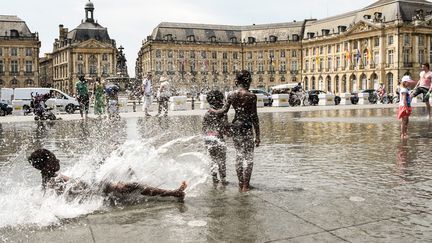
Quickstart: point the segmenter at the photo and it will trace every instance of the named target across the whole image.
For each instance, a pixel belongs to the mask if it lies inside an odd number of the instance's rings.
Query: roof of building
[[[91,39],[95,39],[99,41],[111,41],[111,40],[109,36],[107,28],[103,27],[97,23],[89,22],[83,22],[77,27],[68,33],[67,37],[68,39],[72,39],[74,41],[85,41]]]
[[[380,0],[366,7],[361,9],[330,17],[314,21],[309,21],[306,25],[304,33],[304,38],[307,38],[307,33],[315,33],[315,35],[321,35],[323,29],[329,29],[331,34],[338,31],[338,26],[344,26],[348,27],[362,20],[365,20],[365,15],[371,16],[370,21],[373,21],[375,13],[382,13],[382,22],[386,23],[396,21],[394,20],[411,21],[416,14],[416,10],[422,9],[426,12],[432,11],[432,3],[425,0]]]
[[[11,30],[15,30],[19,33],[19,37],[31,37],[35,36],[31,32],[27,25],[23,20],[16,16],[10,15],[0,15],[0,36],[10,36]]]
[[[200,24],[163,22],[156,27],[153,31],[152,36],[153,40],[163,40],[168,35],[172,35],[174,40],[182,41],[186,41],[188,36],[194,35],[195,41],[207,41],[212,37],[216,37],[217,42],[231,42],[231,40],[234,36],[238,40],[244,39],[250,36],[256,38],[256,41],[263,41],[272,35],[277,36],[279,40],[286,40],[291,39],[293,34],[300,35],[303,23],[303,22],[276,23],[272,24],[252,25],[244,26],[222,25]]]
[[[188,36],[194,35],[195,41],[202,42],[209,41],[210,38],[215,37],[217,42],[231,42],[232,37],[236,37],[238,41],[247,40],[248,37],[254,37],[257,42],[266,41],[272,36],[276,36],[278,40],[292,40],[294,35],[298,35],[305,39],[308,39],[308,33],[314,33],[315,36],[322,36],[324,33],[329,34],[338,33],[338,26],[344,26],[348,28],[361,21],[366,21],[384,23],[392,22],[398,20],[407,22],[412,20],[418,9],[423,9],[425,14],[429,14],[432,10],[432,3],[426,0],[379,0],[374,3],[361,9],[318,20],[308,20],[295,22],[240,26],[182,23],[163,22],[154,29],[151,36],[153,40],[165,40],[167,35],[171,35],[173,40],[182,41],[188,41]],[[375,19],[375,13],[380,13],[379,19]]]

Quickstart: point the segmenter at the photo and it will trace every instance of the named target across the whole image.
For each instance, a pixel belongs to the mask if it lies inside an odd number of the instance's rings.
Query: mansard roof
[[[344,26],[349,27],[354,25],[360,21],[365,19],[365,16],[370,16],[366,20],[373,22],[390,23],[398,20],[406,22],[410,22],[416,15],[416,11],[419,9],[423,9],[424,13],[432,12],[432,3],[425,0],[380,0],[360,10],[353,11],[338,15],[314,21],[309,21],[306,25],[303,38],[308,39],[308,33],[313,33],[317,36],[321,36],[323,29],[329,29],[331,33],[338,33],[338,26]],[[381,19],[375,20],[375,13],[381,13]]]
[[[11,30],[15,30],[19,33],[19,37],[34,37],[34,35],[29,29],[27,25],[23,20],[16,16],[10,15],[0,15],[0,36],[10,36]]]
[[[163,22],[154,29],[152,35],[152,40],[163,40],[167,35],[171,35],[174,40],[181,41],[186,41],[188,37],[194,35],[195,41],[202,42],[207,42],[210,38],[215,37],[217,42],[231,42],[233,37],[240,41],[249,37],[254,37],[258,41],[264,41],[272,35],[277,37],[280,40],[286,40],[291,39],[293,34],[301,35],[301,31],[303,22],[277,23],[273,24],[251,25],[245,26],[221,25],[182,23]]]
[[[99,41],[108,42],[112,41],[111,40],[109,36],[107,28],[103,27],[99,24],[94,22],[83,22],[77,27],[68,33],[67,37],[68,39],[72,39],[74,41],[85,41],[91,39],[95,39]]]

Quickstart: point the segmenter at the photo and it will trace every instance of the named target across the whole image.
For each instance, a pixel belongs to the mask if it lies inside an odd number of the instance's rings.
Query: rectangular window
[[[394,42],[393,35],[389,35],[388,38],[388,45],[393,45]]]
[[[103,75],[107,75],[108,73],[108,64],[104,64],[102,69],[102,73]]]
[[[375,51],[374,54],[374,58],[373,62],[376,64],[378,64],[380,61],[380,56],[378,51]]]
[[[327,69],[331,69],[332,67],[332,58],[329,57],[327,61]]]
[[[169,57],[167,58],[173,58],[173,51],[172,50],[168,50],[167,56]]]
[[[26,61],[25,64],[25,69],[26,73],[31,73],[33,71],[32,66],[32,61]]]
[[[274,51],[272,50],[270,51],[269,52],[269,57],[270,59],[274,59],[275,55],[274,56]]]
[[[409,45],[410,43],[410,38],[409,34],[404,34],[404,45]]]
[[[258,66],[258,72],[263,73],[264,71],[264,64],[263,63],[259,63]]]
[[[174,70],[173,62],[171,61],[169,62],[168,63],[168,71],[173,72],[171,71],[175,71]]]
[[[201,57],[202,59],[206,59],[207,57],[207,55],[206,51],[201,51]]]
[[[179,52],[179,58],[184,58],[184,52],[185,51],[181,50]]]
[[[341,51],[341,45],[339,44],[337,44],[337,53],[340,53]]]
[[[297,51],[296,50],[292,50],[292,57],[295,58],[297,57]]]
[[[247,59],[252,59],[252,52],[247,52]]]
[[[3,56],[3,48],[0,47],[0,56]]]
[[[324,52],[324,47],[321,46],[320,49],[320,54],[321,56]]]
[[[195,58],[195,51],[190,51],[190,58],[193,59]]]
[[[155,53],[156,58],[161,58],[161,54],[162,56],[161,51],[162,50],[156,50],[156,55]]]
[[[280,71],[282,72],[286,72],[286,62],[285,61],[281,61],[280,64]]]
[[[403,62],[405,65],[406,67],[406,63],[407,65],[410,61],[410,54],[409,56],[410,50],[408,49],[404,49],[403,52]]]
[[[247,70],[251,73],[253,73],[253,66],[251,62],[250,61],[247,65]]]
[[[331,54],[332,52],[332,47],[333,46],[329,45],[327,50],[327,54]]]
[[[309,69],[309,60],[306,60],[305,63],[305,71],[308,71]]]
[[[212,71],[213,73],[217,73],[218,69],[217,68],[217,62],[213,62],[212,65]]]
[[[285,58],[285,50],[281,50],[280,52],[280,56],[281,58]]]
[[[108,59],[108,55],[107,54],[103,54],[102,56],[102,60],[105,61],[109,60]]]
[[[298,69],[298,61],[294,60],[291,62],[291,70],[293,71],[297,71]]]
[[[393,50],[389,50],[388,53],[388,62],[387,60],[388,64],[393,64],[394,62],[394,52]]]
[[[419,35],[418,38],[418,42],[419,46],[423,46],[424,44],[424,36],[423,35]]]
[[[224,74],[228,73],[228,65],[225,61],[223,64],[223,72]]]
[[[82,63],[78,64],[78,74],[82,74],[80,75],[84,74],[84,67]]]
[[[425,54],[424,50],[419,50],[418,55],[418,59],[420,64],[423,64],[425,60],[424,55]]]
[[[238,52],[233,52],[233,59],[238,59]]]
[[[4,73],[4,64],[2,60],[0,60],[0,73]]]
[[[95,63],[90,63],[89,68],[89,73],[92,74],[97,74],[97,64]]]
[[[212,59],[217,59],[217,52],[213,51],[212,54]]]
[[[258,54],[258,58],[261,59],[263,58],[263,51],[259,51]]]
[[[380,45],[380,41],[379,37],[375,37],[374,40],[374,46],[377,47]]]
[[[12,60],[11,63],[11,73],[18,73],[19,68],[18,67],[18,61],[16,60]]]
[[[228,57],[227,52],[223,52],[223,59],[227,59]]]
[[[25,51],[25,55],[28,56],[32,56],[32,49],[30,48],[26,48]]]
[[[339,69],[341,66],[341,57],[337,56],[339,57],[336,57],[336,69]]]
[[[11,56],[17,56],[18,54],[17,48],[13,47],[9,50],[11,50]]]

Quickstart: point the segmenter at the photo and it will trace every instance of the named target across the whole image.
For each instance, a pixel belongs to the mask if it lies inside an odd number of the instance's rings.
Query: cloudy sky
[[[95,17],[102,26],[107,27],[111,38],[115,39],[118,45],[124,45],[130,77],[135,75],[134,69],[136,57],[142,42],[160,22],[176,22],[242,25],[271,23],[278,22],[289,22],[293,20],[302,20],[306,18],[323,18],[362,8],[377,0],[251,0],[159,0],[155,1],[133,0],[92,0],[95,6]],[[79,25],[84,16],[84,5],[89,0],[0,0],[0,15],[16,15],[25,21],[32,32],[39,32],[39,36],[42,43],[41,54],[52,51],[52,43],[58,36],[58,25],[63,24],[70,30]]]

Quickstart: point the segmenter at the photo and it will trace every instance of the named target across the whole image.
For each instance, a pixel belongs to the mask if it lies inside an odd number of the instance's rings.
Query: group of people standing
[[[156,97],[158,102],[158,112],[157,116],[162,116],[162,109],[164,112],[164,116],[168,116],[168,106],[169,100],[171,96],[170,85],[167,77],[160,77],[160,85],[157,91]],[[146,116],[151,116],[149,112],[151,108],[151,106],[153,99],[152,77],[152,73],[148,73],[142,84],[143,104],[142,108]]]
[[[96,80],[93,87],[94,93],[94,111],[95,115],[101,116],[107,112],[110,118],[118,118],[119,112],[118,94],[120,90],[118,86],[114,84],[110,84],[106,85],[104,81]],[[88,82],[84,76],[80,76],[78,81],[76,83],[76,96],[80,106],[80,114],[82,119],[87,118],[89,110],[90,99],[90,95],[88,86]]]

